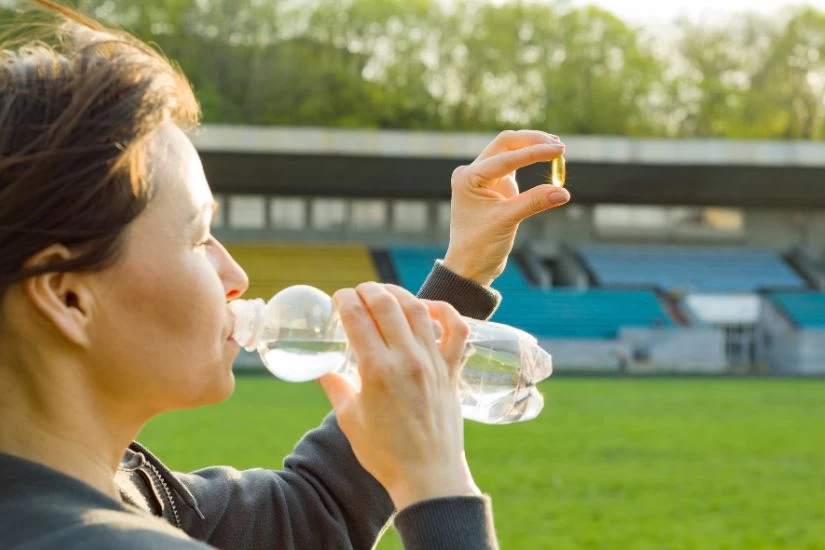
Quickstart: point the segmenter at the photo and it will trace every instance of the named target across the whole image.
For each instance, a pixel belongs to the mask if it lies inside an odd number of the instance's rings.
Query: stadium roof
[[[493,138],[493,134],[276,127],[206,126],[193,133],[192,139],[201,154],[211,184],[217,192],[365,197],[430,198],[449,197],[449,176],[456,165],[469,162]],[[695,204],[788,207],[825,207],[825,143],[792,141],[679,140],[589,136],[562,136],[567,147],[568,183],[578,203]],[[541,182],[547,168],[539,166],[524,170],[519,179],[524,188]]]

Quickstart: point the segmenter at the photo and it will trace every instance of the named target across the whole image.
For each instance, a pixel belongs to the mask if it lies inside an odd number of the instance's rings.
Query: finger
[[[334,373],[330,373],[319,378],[319,382],[331,405],[336,414],[340,417],[344,409],[355,395],[356,391],[350,383],[345,378],[338,374]]]
[[[516,170],[538,162],[545,162],[550,161],[563,155],[565,150],[564,145],[560,144],[546,144],[534,145],[513,151],[498,154],[470,166],[466,173],[470,180],[471,184],[482,186],[494,182]]]
[[[372,282],[360,284],[356,290],[361,299],[372,317],[388,348],[397,350],[408,351],[417,347],[417,343],[409,323],[396,297],[385,289],[382,285]]]
[[[470,332],[469,326],[453,306],[446,302],[438,301],[425,301],[432,319],[440,323],[443,331],[439,347],[442,356],[449,366],[451,375],[457,374],[462,369],[467,340]]]
[[[537,130],[505,130],[489,143],[477,158],[476,160],[482,160],[499,153],[515,150],[534,145],[561,143],[558,136]]]
[[[534,215],[552,208],[568,203],[571,197],[568,190],[548,184],[544,184],[535,187],[507,200],[508,203],[510,223],[517,224]]]
[[[361,379],[372,379],[375,368],[380,368],[382,358],[389,350],[374,320],[367,310],[365,305],[355,290],[350,288],[337,291],[333,297],[333,304],[338,313],[351,350],[354,354]]]
[[[394,285],[388,284],[383,287],[397,299],[405,315],[414,335],[420,342],[428,347],[435,347],[435,335],[432,320],[430,316],[428,307],[420,300],[404,288]]]

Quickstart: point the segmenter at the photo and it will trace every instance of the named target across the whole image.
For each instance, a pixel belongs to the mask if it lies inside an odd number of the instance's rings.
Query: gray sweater
[[[489,498],[464,496],[426,500],[396,513],[387,492],[359,464],[332,414],[318,427],[305,435],[286,459],[282,471],[257,469],[240,472],[229,467],[213,467],[186,474],[171,472],[151,452],[135,442],[128,448],[116,477],[124,502],[116,501],[80,481],[35,463],[0,453],[0,549],[120,549],[124,550],[222,548],[235,550],[268,549],[371,549],[393,519],[407,549],[487,550],[497,548]],[[464,315],[486,319],[498,305],[499,294],[456,275],[437,263],[418,296],[449,301]]]

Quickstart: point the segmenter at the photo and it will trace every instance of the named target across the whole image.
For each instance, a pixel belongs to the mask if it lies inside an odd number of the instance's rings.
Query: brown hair
[[[199,109],[188,81],[163,55],[123,31],[108,29],[75,11],[48,0],[32,0],[41,9],[28,12],[49,17],[49,23],[36,22],[38,41],[24,28],[33,28],[25,13],[14,22],[7,36],[17,37],[0,41],[0,296],[11,284],[45,272],[103,269],[117,258],[123,230],[143,211],[151,199],[152,189],[146,177],[145,142],[166,120],[186,127],[198,123]],[[75,251],[69,260],[23,270],[24,262],[37,252],[57,242]]]

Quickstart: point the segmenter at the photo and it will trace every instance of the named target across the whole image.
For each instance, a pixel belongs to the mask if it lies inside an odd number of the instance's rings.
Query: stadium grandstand
[[[558,370],[657,372],[761,372],[825,375],[825,193],[818,184],[825,165],[825,145],[805,142],[755,142],[566,137],[569,186],[575,201],[558,211],[536,217],[524,223],[506,270],[493,286],[505,297],[493,319],[529,331],[552,353]],[[251,277],[250,296],[268,297],[290,284],[309,283],[329,292],[367,280],[394,282],[414,291],[421,285],[436,258],[443,257],[448,238],[450,173],[489,141],[490,135],[387,131],[206,126],[193,138],[221,207],[215,230]],[[535,166],[518,174],[523,189],[541,182],[547,167]]]

